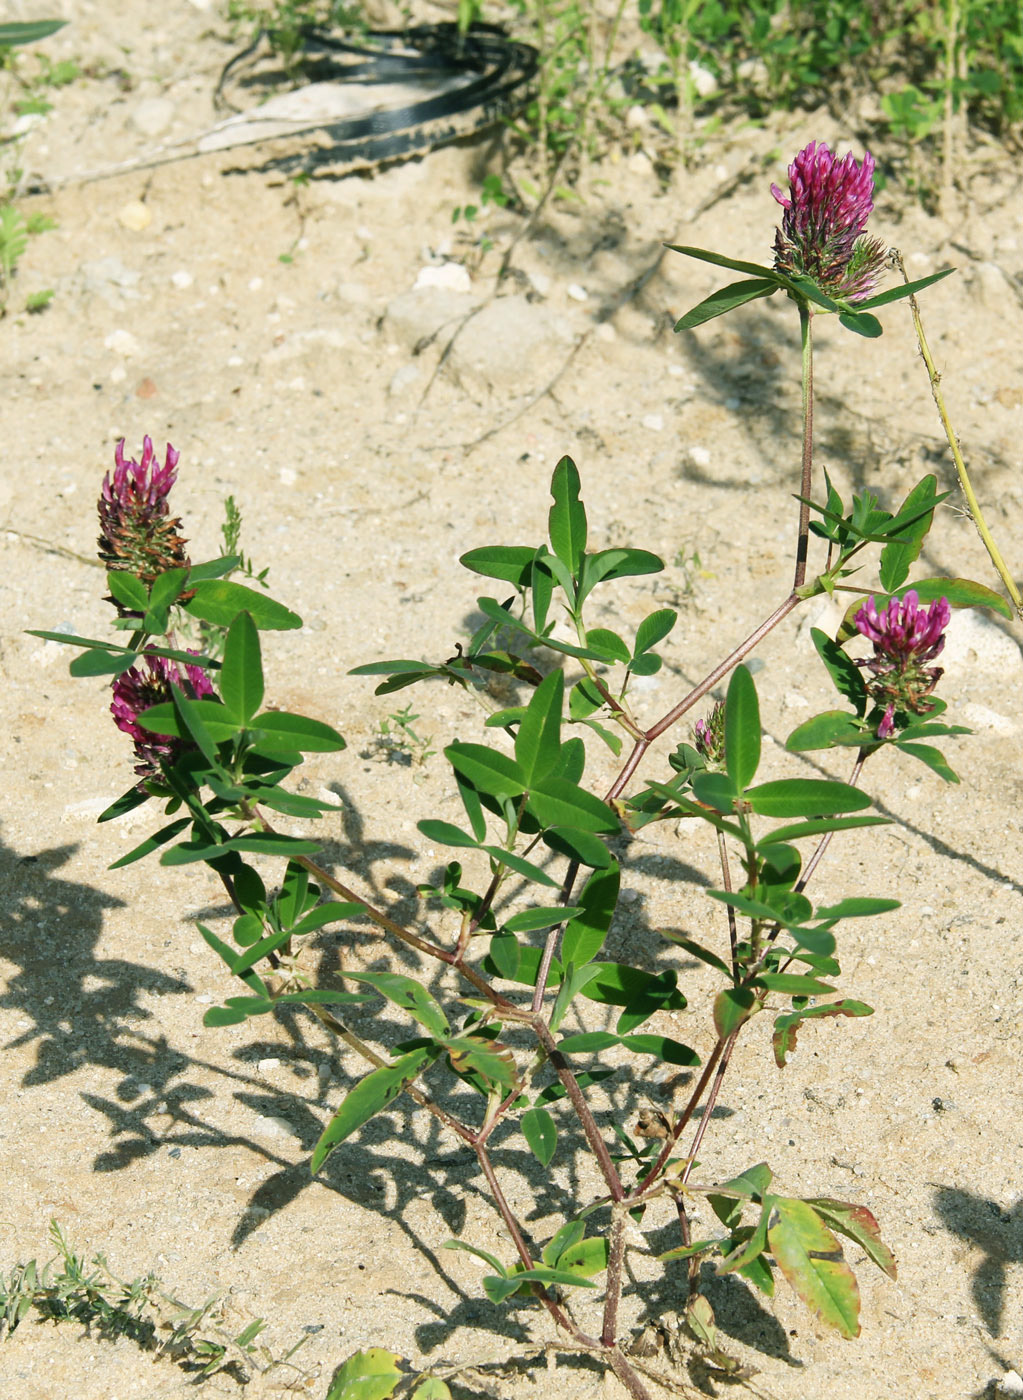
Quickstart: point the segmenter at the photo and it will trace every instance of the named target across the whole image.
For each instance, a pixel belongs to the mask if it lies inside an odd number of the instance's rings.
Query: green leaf
[[[810,630],[813,642],[839,693],[852,704],[859,718],[865,714],[867,706],[867,692],[861,671],[843,649],[820,629],[815,628]]]
[[[846,711],[832,710],[818,714],[797,727],[787,738],[785,746],[790,752],[800,752],[835,747],[858,746],[871,741],[871,734]]]
[[[448,1053],[452,1067],[460,1076],[469,1077],[474,1073],[484,1081],[488,1090],[492,1085],[508,1090],[516,1086],[520,1079],[512,1052],[498,1041],[488,1041],[476,1036],[467,1035],[443,1040],[443,1045]]]
[[[298,615],[266,595],[241,584],[222,579],[199,580],[192,600],[184,605],[184,610],[194,617],[219,626],[229,627],[242,611],[249,613],[255,626],[261,630],[287,630],[301,627],[303,621]]]
[[[101,823],[121,817],[150,800],[150,795],[133,786],[107,807],[97,818],[97,823]]]
[[[676,332],[692,329],[754,299],[772,295],[780,289],[777,281],[758,278],[740,281],[717,290],[683,316],[673,327]]]
[[[11,22],[0,24],[0,47],[7,47],[38,42],[56,32],[66,24],[66,20],[38,20],[35,21]]]
[[[117,676],[129,669],[137,659],[137,655],[121,651],[104,651],[97,648],[88,650],[72,659],[69,666],[69,674],[76,678],[104,675]]]
[[[611,1067],[604,1069],[596,1069],[575,1073],[576,1082],[580,1088],[586,1088],[593,1084],[601,1083],[614,1075],[617,1071]],[[567,1091],[562,1084],[556,1083],[548,1086],[536,1097],[537,1104],[549,1104],[560,1100],[566,1096]]]
[[[263,701],[264,687],[259,636],[251,616],[246,612],[240,612],[231,625],[226,638],[220,681],[221,697],[228,710],[244,724],[248,723],[256,713]]]
[[[370,1348],[355,1353],[347,1359],[336,1373],[325,1400],[390,1400],[403,1376],[397,1365],[399,1356],[381,1348]]]
[[[609,663],[618,662],[626,664],[631,660],[631,652],[622,638],[612,630],[604,628],[595,628],[587,631],[586,636],[587,647],[601,655],[601,659]]]
[[[450,1388],[439,1378],[426,1375],[410,1394],[410,1400],[452,1400]]]
[[[496,861],[510,868],[527,879],[555,889],[558,885],[558,881],[549,875],[543,868],[521,856],[496,845],[488,845],[480,847]]]
[[[488,546],[469,551],[460,557],[459,562],[468,569],[480,575],[512,583],[518,588],[525,588],[529,582],[536,551],[530,547],[498,546]]]
[[[232,964],[236,955],[235,950],[221,940],[209,928],[198,922],[197,927],[203,939],[221,958],[228,967]],[[266,999],[268,995],[266,986],[255,972],[251,971],[242,976],[242,981],[254,991]]]
[[[648,651],[670,633],[676,623],[678,615],[673,609],[665,608],[648,615],[637,628],[634,659]]]
[[[533,625],[537,633],[542,634],[545,630],[553,593],[554,579],[547,561],[550,556],[542,545],[537,551],[531,567],[529,584],[532,600]]]
[[[842,312],[839,317],[840,323],[846,328],[865,338],[879,338],[883,333],[883,328],[877,318],[868,313],[858,312]]]
[[[555,1266],[558,1270],[586,1278],[603,1271],[607,1266],[609,1254],[609,1240],[598,1236],[576,1240],[566,1245],[557,1255]]]
[[[440,1248],[461,1251],[471,1254],[490,1264],[500,1277],[507,1277],[507,1271],[504,1265],[493,1255],[484,1250],[459,1240],[454,1239],[443,1242]]]
[[[620,827],[617,815],[601,800],[575,783],[563,778],[547,777],[531,786],[526,809],[544,826],[568,826],[595,833],[616,833]]]
[[[445,755],[457,773],[473,784],[479,791],[497,798],[520,796],[526,789],[525,776],[517,763],[506,755],[483,745],[456,741],[444,750]]]
[[[742,791],[752,781],[759,765],[761,749],[761,731],[758,699],[752,676],[747,667],[740,664],[734,669],[727,692],[725,715],[725,764],[728,775],[735,790]]]
[[[551,492],[554,502],[549,513],[549,536],[553,552],[568,568],[573,578],[578,576],[587,538],[587,525],[585,507],[579,498],[580,484],[579,474],[573,461],[565,455],[556,467],[551,481]]]
[[[740,1224],[744,1206],[750,1201],[759,1202],[765,1198],[773,1177],[770,1167],[765,1163],[758,1163],[720,1185],[721,1194],[713,1193],[708,1194],[707,1200],[719,1220],[730,1230],[735,1230]]]
[[[634,1034],[621,1037],[621,1044],[635,1053],[651,1055],[668,1064],[690,1066],[700,1065],[700,1056],[689,1047],[669,1037],[653,1034]]]
[[[543,842],[553,850],[593,869],[606,870],[614,863],[614,859],[603,840],[597,835],[571,827],[550,827],[542,833]]]
[[[864,1003],[847,999],[820,1005],[810,1006],[779,1015],[775,1020],[772,1043],[775,1059],[779,1067],[784,1067],[788,1055],[794,1052],[798,1035],[804,1021],[838,1016],[859,1017],[873,1014],[873,1009]]]
[[[688,938],[671,931],[662,929],[660,932],[662,936],[681,947],[693,956],[721,972],[731,981],[732,973],[728,966],[719,956]]]
[[[760,815],[784,818],[830,816],[861,809],[871,805],[869,796],[853,786],[844,783],[817,779],[784,779],[761,784],[746,791],[745,796],[754,811]]]
[[[697,800],[723,814],[732,812],[739,795],[734,783],[727,773],[703,772],[694,773],[692,781],[692,789]],[[680,803],[684,810],[686,804]]]
[[[114,600],[126,609],[143,613],[148,610],[150,603],[149,591],[142,581],[126,570],[112,570],[107,573],[107,586]]]
[[[802,822],[779,828],[757,841],[757,850],[765,848],[776,842],[784,843],[830,831],[835,831],[882,824],[890,824],[890,818],[863,816],[855,817],[823,818],[818,820]]]
[[[885,898],[861,897],[849,897],[832,906],[819,906],[816,912],[818,918],[831,921],[848,918],[874,917],[901,907],[899,900]]]
[[[579,906],[536,907],[525,910],[513,916],[502,924],[504,931],[511,933],[527,932],[555,926],[579,911]]]
[[[108,868],[112,870],[122,868],[150,854],[174,838],[191,823],[189,818],[181,818],[171,823],[149,837],[113,863]]]
[[[330,725],[308,717],[283,711],[270,710],[257,715],[251,721],[255,748],[270,755],[282,752],[330,752],[342,750],[347,746],[344,738]]]
[[[580,911],[567,925],[562,938],[562,957],[565,964],[571,963],[577,968],[590,963],[600,950],[611,924],[618,898],[620,885],[620,874],[618,864],[614,861],[608,869],[595,871],[589,876],[578,897]]]
[[[531,1108],[522,1115],[520,1125],[530,1150],[544,1168],[553,1160],[557,1142],[557,1131],[553,1118],[545,1108]]]
[[[792,996],[832,995],[836,989],[814,977],[803,974],[785,973],[762,973],[756,977],[750,985]]]
[[[774,272],[770,267],[730,258],[725,255],[690,246],[665,244],[668,249],[692,258],[748,274],[756,278],[775,281],[778,286],[788,286],[788,281]]]
[[[910,568],[919,555],[925,538],[931,527],[934,512],[933,507],[900,532],[899,537],[890,540],[881,551],[879,576],[883,588],[889,592],[901,586],[908,576]],[[926,475],[909,493],[899,513],[911,512],[923,502],[932,500],[937,483],[935,475]]]
[[[859,1292],[854,1274],[844,1258],[838,1239],[809,1202],[776,1196],[773,1200],[768,1226],[768,1242],[777,1265],[795,1291],[821,1323],[850,1339],[859,1335]]]
[[[597,583],[626,577],[643,575],[663,571],[664,564],[660,557],[649,552],[637,549],[611,548],[586,557],[583,562],[577,601],[579,606]]]
[[[405,1010],[434,1036],[443,1037],[449,1033],[450,1026],[438,1002],[428,989],[409,977],[394,973],[376,973],[354,972],[344,968],[343,978],[371,986],[389,1001]]]
[[[427,839],[448,846],[468,848],[475,848],[479,846],[479,841],[452,824],[441,820],[428,819],[417,822],[417,827]]]
[[[912,295],[946,277],[957,269],[948,268],[939,272],[915,281],[888,289],[857,304],[859,310],[869,310],[881,305],[888,304]]]
[[[219,578],[240,566],[242,562],[241,557],[237,555],[225,555],[199,565],[192,565],[189,570],[189,584],[193,585],[201,580]]]
[[[941,752],[933,746],[896,740],[894,746],[922,762],[946,782],[958,784],[960,780],[958,776],[948,763]]]
[[[564,1038],[558,1043],[558,1050],[564,1054],[585,1054],[596,1053],[609,1048],[620,1043],[621,1038],[613,1032],[606,1031],[579,1032]]]
[[[755,993],[748,988],[738,987],[730,987],[719,993],[715,998],[713,1010],[714,1025],[719,1037],[723,1039],[730,1035],[748,1020],[755,1010],[759,1009],[759,1003]]]
[[[560,731],[564,693],[564,675],[559,669],[551,672],[534,691],[520,723],[515,740],[515,757],[529,787],[539,780],[545,778],[557,761],[560,749]]]
[[[192,736],[192,727],[181,719],[183,715],[202,728],[204,735],[214,744],[224,742],[234,737],[241,729],[240,721],[220,702],[212,699],[190,700],[182,697],[178,706],[172,701],[162,702],[143,711],[137,717],[142,727],[154,733],[187,738]],[[214,756],[212,745],[206,757]]]
[[[371,1118],[381,1111],[410,1084],[438,1052],[436,1047],[421,1047],[402,1056],[392,1064],[379,1067],[363,1078],[348,1094],[319,1138],[311,1158],[311,1172],[315,1174],[333,1149]]]
[[[897,1263],[892,1253],[880,1238],[880,1228],[876,1219],[867,1207],[828,1198],[812,1198],[806,1201],[824,1220],[833,1229],[858,1243],[873,1262],[893,1280],[897,1278]]]
[[[185,568],[176,568],[168,570],[157,576],[152,585],[149,597],[149,607],[147,611],[147,624],[149,614],[162,615],[177,599],[186,586],[189,571]],[[147,630],[157,633],[162,632],[164,628],[147,626]]]

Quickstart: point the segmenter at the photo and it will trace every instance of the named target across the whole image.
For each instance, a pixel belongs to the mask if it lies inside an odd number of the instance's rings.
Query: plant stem
[[[928,373],[932,393],[952,455],[960,487],[966,499],[967,509],[993,564],[1007,591],[1019,618],[1023,622],[1023,599],[998,549],[987,525],[973,489],[955,432],[952,426],[940,385],[941,377],[935,366],[923,329],[916,297],[910,296],[909,301],[920,352]],[[904,281],[909,282],[901,254],[893,249],[891,255]]]
[[[805,581],[807,563],[810,508],[808,502],[812,487],[813,423],[812,309],[803,301],[799,301],[802,355],[802,401],[803,423],[801,497],[797,540],[794,590],[800,588]]]
[[[565,1089],[575,1111],[599,1166],[613,1201],[622,1201],[626,1195],[618,1172],[575,1077],[563,1055],[558,1051],[556,1043],[543,1018],[535,1017],[531,1023],[539,1040],[547,1052],[549,1060]]]
[[[617,1339],[617,1315],[621,1292],[625,1247],[624,1233],[625,1221],[622,1205],[613,1204],[609,1238],[609,1247],[605,1301],[602,1330],[602,1343],[608,1347],[613,1347]]]
[[[802,600],[793,592],[722,662],[709,673],[690,693],[661,719],[646,731],[644,749],[671,726],[706,694],[758,645],[762,639],[789,614]],[[623,772],[627,781],[635,766],[631,754]],[[625,783],[619,780],[614,795],[621,791]]]

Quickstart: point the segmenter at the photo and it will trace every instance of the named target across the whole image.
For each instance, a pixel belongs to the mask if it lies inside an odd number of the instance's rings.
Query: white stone
[[[645,415],[642,419],[642,426],[646,429],[653,432],[661,432],[664,428],[664,420],[663,415],[656,413],[652,413]]]
[[[281,1065],[280,1059],[275,1057],[267,1057],[257,1061],[257,1069],[260,1075],[266,1076],[279,1069]]]
[[[689,65],[689,74],[698,95],[703,99],[712,95],[718,90],[718,81],[714,73],[693,60]]]
[[[1009,1370],[997,1381],[995,1387],[996,1393],[1007,1396],[1023,1396],[1023,1378],[1016,1370]]]
[[[978,730],[988,730],[1001,734],[1012,734],[1017,727],[1011,719],[994,711],[983,705],[975,702],[970,702],[957,709],[957,718],[961,718],[964,723]]]
[[[140,232],[147,228],[152,221],[152,213],[146,204],[140,200],[132,200],[125,204],[118,212],[117,218],[120,224],[129,231]]]
[[[464,266],[455,262],[446,262],[439,265],[432,265],[421,268],[414,284],[413,291],[429,287],[437,287],[461,293],[469,293],[472,288],[471,280],[468,272]]]
[[[154,137],[162,133],[169,127],[175,116],[175,106],[168,98],[154,97],[139,101],[132,114],[131,120],[136,129],[150,137]]]
[[[279,1116],[267,1115],[258,1115],[254,1121],[253,1126],[253,1132],[258,1136],[270,1138],[294,1135],[292,1125]]]
[[[104,341],[105,347],[121,357],[130,358],[136,355],[139,350],[139,344],[135,336],[125,329],[120,328],[107,335]]]
[[[193,275],[189,272],[185,270],[180,270],[172,274],[171,281],[174,287],[180,290],[184,290],[192,286],[194,281]]]
[[[589,295],[585,288],[578,284],[573,283],[566,286],[566,295],[571,299],[579,302],[583,302],[587,300]]]
[[[711,453],[707,448],[700,445],[691,445],[688,450],[688,456],[691,463],[695,466],[701,468],[705,468],[709,466],[711,462]]]
[[[111,799],[100,797],[94,797],[81,800],[65,805],[62,815],[63,821],[83,819],[95,820],[110,804]]]
[[[279,478],[282,484],[287,485],[294,485],[297,480],[297,474],[294,469],[287,467],[281,467],[279,473]],[[295,387],[293,382],[292,387]]]

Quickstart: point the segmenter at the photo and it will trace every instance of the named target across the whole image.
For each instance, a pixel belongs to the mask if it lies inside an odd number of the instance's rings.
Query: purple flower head
[[[215,693],[204,668],[186,664],[183,669],[173,662],[161,657],[145,655],[145,672],[133,666],[114,681],[111,710],[116,726],[133,738],[137,763],[135,767],[141,789],[147,780],[161,777],[161,762],[173,763],[184,750],[186,744],[178,737],[158,735],[145,729],[138,721],[138,716],[149,707],[171,699],[171,685],[176,685],[190,698],[209,698]]]
[[[917,593],[910,589],[901,600],[893,597],[886,608],[878,610],[873,596],[855,614],[855,627],[873,646],[873,656],[857,663],[871,673],[872,679],[867,681],[867,691],[884,710],[877,732],[879,738],[889,738],[894,731],[896,710],[925,714],[934,707],[927,699],[943,673],[942,668],[926,666],[944,650],[945,632],[952,612],[946,598],[938,598],[927,608],[920,606]]]
[[[808,276],[826,295],[855,303],[873,293],[887,251],[879,240],[864,235],[873,207],[873,175],[876,163],[868,151],[859,164],[850,152],[839,161],[825,143],[810,142],[788,168],[789,192],[787,198],[776,184],[771,186],[771,192],[785,211],[775,238],[775,267],[779,272]]]
[[[699,720],[693,730],[694,746],[710,766],[723,765],[725,754],[725,736],[724,732],[725,714],[725,704],[719,701],[713,705],[709,718]]]
[[[98,507],[101,532],[99,542],[100,557],[110,570],[127,570],[149,586],[159,574],[173,568],[187,567],[189,561],[179,532],[181,521],[169,515],[168,495],[175,481],[179,453],[168,443],[163,467],[156,460],[151,439],[145,436],[141,462],[125,460],[123,439],[115,448],[115,469],[104,477]]]

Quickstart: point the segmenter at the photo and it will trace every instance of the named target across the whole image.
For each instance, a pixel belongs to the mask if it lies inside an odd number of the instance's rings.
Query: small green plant
[[[391,713],[380,722],[380,734],[377,742],[380,749],[389,754],[400,756],[413,765],[422,766],[437,751],[431,747],[433,736],[424,737],[417,733],[413,726],[422,717],[411,712],[411,703],[399,710]]]
[[[247,1379],[249,1370],[263,1374],[285,1366],[309,1337],[304,1336],[280,1358],[255,1341],[266,1324],[257,1317],[235,1334],[221,1327],[222,1298],[215,1294],[199,1307],[192,1307],[169,1294],[155,1273],[126,1281],[112,1271],[104,1254],[96,1253],[89,1262],[75,1252],[60,1225],[53,1219],[49,1232],[56,1255],[40,1269],[36,1261],[14,1267],[7,1276],[0,1275],[0,1339],[16,1330],[32,1310],[55,1322],[75,1321],[107,1338],[126,1336],[146,1350],[169,1355],[179,1363],[198,1367],[202,1378],[224,1370],[234,1370],[240,1379]]]

